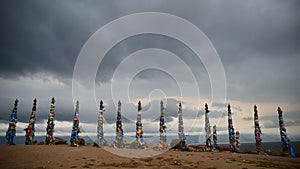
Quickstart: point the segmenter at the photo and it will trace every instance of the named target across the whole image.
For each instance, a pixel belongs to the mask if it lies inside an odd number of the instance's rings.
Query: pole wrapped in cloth
[[[212,151],[213,147],[212,148],[211,137],[211,127],[210,125],[208,113],[211,111],[208,110],[208,106],[209,105],[205,104],[205,124],[206,140],[206,145],[204,149],[206,151]]]
[[[123,141],[124,135],[122,126],[122,122],[121,107],[121,102],[119,99],[118,106],[117,116],[116,127],[116,136],[114,144],[114,146],[118,148],[122,148],[124,147],[124,143]]]
[[[167,142],[166,129],[167,127],[165,123],[165,112],[164,114],[165,108],[163,104],[163,101],[161,101],[160,104],[160,117],[159,128],[160,136],[159,149],[162,150],[166,149],[167,147]]]
[[[136,129],[136,140],[138,144],[138,148],[144,148],[143,133],[142,119],[141,112],[142,108],[140,100],[138,103],[138,112],[137,116]]]
[[[286,130],[282,114],[283,114],[283,112],[279,106],[277,110],[278,111],[279,125],[280,133],[281,137],[282,147],[283,152],[289,154],[292,158],[296,157],[294,153],[293,148],[292,148],[290,139],[286,131]]]
[[[257,107],[258,106],[254,105],[254,132],[256,144],[256,147],[257,153],[263,153],[262,144],[261,134],[262,135],[261,129],[259,125],[258,112]]]
[[[55,123],[54,125],[55,109],[55,101],[54,96],[51,101],[50,112],[48,118],[46,131],[46,135],[45,144],[55,144],[55,140],[53,136],[55,130],[54,129]]]
[[[180,103],[179,102],[178,118],[178,134],[180,142],[179,141],[179,146],[180,150],[185,151],[187,151],[187,147],[186,138],[184,132],[183,122],[183,118],[182,115],[183,117],[182,104]]]
[[[217,142],[218,141],[217,138],[217,128],[215,124],[213,127],[213,143],[214,141],[213,149],[214,151],[218,151],[219,149]]]
[[[228,104],[228,132],[229,136],[230,150],[232,152],[236,152],[236,141],[235,132],[234,130],[232,117],[231,108],[230,104]]]
[[[97,134],[97,145],[98,143],[101,147],[102,146],[106,145],[106,142],[104,138],[104,131],[103,127],[104,125],[104,121],[103,112],[105,111],[102,99],[100,102],[100,109],[98,115],[98,119]]]
[[[76,105],[73,121],[73,125],[72,128],[70,141],[71,145],[72,146],[77,147],[78,145],[79,138],[79,134],[81,131],[80,132],[79,119],[79,100],[78,102],[77,100]]]
[[[16,99],[14,103],[14,106],[10,116],[9,122],[9,126],[6,132],[6,137],[8,146],[9,145],[15,145],[15,142],[14,142],[16,138],[16,124],[18,121],[17,114],[18,100]]]
[[[35,135],[35,129],[36,115],[36,111],[37,99],[34,99],[33,104],[32,110],[27,128],[24,129],[26,133],[25,134],[25,143],[26,145],[30,145],[33,144],[34,139]]]
[[[236,152],[239,152],[240,144],[241,146],[240,139],[240,135],[239,131],[236,131]]]

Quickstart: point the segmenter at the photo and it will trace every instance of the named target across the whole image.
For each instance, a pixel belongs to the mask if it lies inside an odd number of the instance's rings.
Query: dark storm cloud
[[[1,76],[6,76],[10,73],[17,75],[21,73],[41,71],[48,71],[64,75],[71,76],[74,64],[80,50],[87,38],[100,27],[119,16],[132,13],[146,11],[154,11],[171,13],[187,19],[202,29],[212,41],[220,54],[225,67],[239,61],[243,62],[246,56],[275,58],[273,57],[292,56],[299,53],[299,40],[300,32],[297,28],[300,26],[299,19],[298,1],[290,1],[287,3],[280,1],[250,1],[244,2],[234,0],[230,1],[205,1],[189,3],[185,1],[183,6],[179,5],[173,1],[153,1],[143,5],[139,4],[134,1],[118,2],[112,1],[108,2],[94,1],[83,2],[79,1],[62,1],[54,2],[40,1],[18,2],[16,1],[2,2],[1,9],[1,19],[2,23],[1,30]],[[138,49],[146,47],[156,46],[174,50],[186,50],[183,48],[175,48],[181,45],[174,42],[170,44],[167,39],[152,42],[151,37],[147,37],[134,43],[130,41],[124,44],[123,50],[113,54],[130,53],[134,48]],[[109,57],[110,62],[120,62],[117,58]],[[187,55],[192,55],[188,51]]]
[[[240,62],[244,62],[245,56],[273,58],[273,59],[287,55],[291,57],[295,54],[299,52],[299,38],[297,38],[300,34],[298,28],[300,23],[298,18],[297,20],[299,1],[290,1],[288,3],[277,0],[273,1],[249,1],[245,2],[239,1],[233,1],[235,6],[233,9],[233,4],[227,2],[229,1],[214,4],[216,9],[221,9],[214,11],[217,17],[217,20],[213,21],[210,28],[215,29],[207,34],[214,33],[211,38],[220,37],[228,40],[227,43],[218,40],[214,43],[217,47],[226,47],[225,50],[232,50],[231,52],[235,51],[234,55],[228,56],[232,53],[227,52],[226,51],[221,59],[225,65],[239,61]]]
[[[104,23],[109,21],[107,17],[103,17],[98,13],[93,13],[98,10],[111,16],[109,19],[114,16],[109,11],[109,5],[101,5],[99,1],[94,4],[77,1],[59,1],[55,2],[43,1],[2,1],[0,7],[1,14],[0,17],[1,23],[0,34],[1,38],[0,45],[0,53],[1,57],[0,66],[0,76],[5,77],[16,77],[22,75],[29,75],[38,72],[51,72],[63,77],[71,77],[74,65],[79,52],[81,48],[90,35]]]
[[[97,79],[101,81],[101,82],[105,82],[109,81],[120,62],[130,54],[139,50],[147,48],[159,48],[167,50],[173,53],[182,59],[191,69],[196,76],[197,79],[200,83],[199,76],[204,81],[209,81],[206,71],[202,63],[196,55],[186,46],[182,43],[172,38],[166,36],[153,34],[145,34],[133,36],[122,41],[112,48],[107,54],[102,61],[99,67]],[[135,64],[140,64],[144,61],[140,60],[135,60]],[[150,78],[155,78],[155,74],[147,77]],[[204,85],[209,85],[208,83]]]

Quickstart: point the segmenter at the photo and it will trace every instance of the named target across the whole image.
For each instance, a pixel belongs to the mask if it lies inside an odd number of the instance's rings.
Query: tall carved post
[[[32,110],[27,128],[24,129],[26,133],[25,134],[25,144],[28,145],[34,144],[33,143],[35,135],[35,128],[36,114],[36,110],[37,100],[35,99],[34,98]]]
[[[15,141],[16,137],[16,124],[18,120],[17,116],[17,112],[18,100],[16,99],[14,103],[14,107],[11,113],[9,121],[9,125],[8,129],[6,133],[7,144],[10,145],[15,145],[14,139]]]
[[[262,134],[261,129],[259,125],[258,112],[257,107],[258,106],[254,105],[254,128],[255,126],[254,132],[256,144],[256,147],[257,153],[262,153],[263,149],[262,151],[262,141],[261,136]]]
[[[211,111],[208,110],[208,106],[209,105],[205,104],[205,124],[206,140],[206,145],[205,147],[206,151],[210,151],[212,150],[211,135],[211,126],[210,126],[208,113]]]
[[[184,133],[183,120],[183,116],[182,118],[183,113],[182,110],[182,106],[180,102],[179,104],[178,119],[178,133],[179,139],[180,141],[179,146],[182,151],[186,151],[187,149],[186,138]]]
[[[122,122],[121,107],[121,103],[119,99],[118,106],[117,116],[116,127],[116,133],[115,146],[118,148],[123,148],[124,146],[123,139],[124,135],[122,127]]]
[[[138,105],[138,112],[137,116],[136,129],[136,138],[137,144],[138,142],[140,146],[143,146],[144,145],[143,136],[143,129],[141,117],[141,113],[142,107],[141,108],[141,103],[139,100]]]
[[[46,132],[47,132],[46,135],[45,144],[55,144],[55,140],[53,136],[54,130],[55,132],[54,128],[55,124],[54,125],[55,109],[54,103],[55,105],[55,101],[54,96],[51,101],[50,112],[48,118]]]
[[[236,131],[236,144],[235,149],[236,147],[236,152],[239,152],[240,144],[241,146],[240,139],[240,135],[239,131]]]
[[[165,108],[163,104],[163,101],[161,101],[160,104],[160,121],[159,126],[160,138],[159,149],[161,150],[165,149],[167,145],[165,144],[167,143],[166,130],[167,127],[165,123],[165,113],[164,115]]]
[[[233,125],[232,116],[231,110],[231,106],[229,104],[228,106],[228,131],[229,135],[230,149],[231,152],[235,152],[236,150],[236,145],[235,141],[236,143],[235,133]]]
[[[278,111],[279,125],[280,132],[282,145],[282,149],[284,153],[287,153],[293,157],[295,157],[295,155],[292,147],[290,142],[291,142],[289,137],[286,131],[286,130],[282,114],[283,114],[283,112],[279,106],[277,110]]]
[[[100,104],[100,109],[98,115],[98,119],[97,134],[97,144],[101,145],[99,146],[104,146],[105,144],[104,135],[103,126],[104,122],[103,113],[105,110],[103,105],[103,101],[101,99]]]
[[[214,144],[213,148],[214,146],[214,151],[217,151],[219,148],[217,142],[217,129],[215,124],[213,127],[213,140]]]
[[[73,121],[73,125],[72,128],[70,142],[72,147],[73,146],[78,146],[79,136],[80,131],[79,120],[79,100],[78,102],[77,100],[76,105]]]

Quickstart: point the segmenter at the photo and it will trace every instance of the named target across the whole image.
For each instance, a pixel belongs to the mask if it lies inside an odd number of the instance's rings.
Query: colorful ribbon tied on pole
[[[105,110],[103,105],[103,101],[101,99],[100,104],[100,109],[98,115],[98,120],[97,135],[97,144],[101,145],[99,146],[103,146],[107,143],[106,142],[104,139],[104,132],[103,128],[104,120],[103,113]]]
[[[50,112],[48,118],[46,131],[46,135],[45,144],[55,144],[55,140],[53,136],[54,130],[55,132],[54,128],[55,124],[54,125],[55,109],[54,103],[55,105],[55,101],[54,96],[51,101]]]
[[[236,145],[235,141],[236,143],[235,133],[233,125],[232,115],[231,111],[231,107],[232,106],[228,105],[228,130],[229,136],[230,150],[231,152],[235,152],[236,150]]]
[[[137,116],[136,129],[136,140],[140,147],[141,149],[144,145],[143,136],[143,129],[141,117],[141,113],[142,107],[141,108],[141,103],[139,100],[138,105],[138,112]]]
[[[77,100],[76,105],[73,121],[73,125],[72,128],[70,141],[71,145],[72,146],[77,147],[78,145],[79,138],[79,134],[81,131],[80,132],[79,119],[79,100],[78,102]]]
[[[241,145],[240,140],[240,135],[239,131],[236,131],[236,152],[239,152],[239,149]]]
[[[120,148],[124,148],[124,144],[123,139],[124,135],[122,126],[122,122],[121,107],[121,103],[119,99],[118,106],[117,116],[116,127],[116,136],[114,144],[115,147]]]
[[[278,111],[279,125],[280,133],[281,137],[282,147],[283,152],[288,154],[292,157],[296,157],[292,147],[291,144],[291,142],[286,130],[282,114],[283,114],[283,112],[279,106],[277,110]]]
[[[205,104],[205,124],[206,140],[206,145],[204,149],[204,151],[212,151],[212,147],[213,148],[212,146],[211,139],[211,126],[210,126],[208,113],[211,111],[208,110],[208,106],[209,105]]]
[[[159,127],[160,137],[159,146],[159,150],[161,150],[161,151],[167,148],[167,142],[166,129],[167,127],[165,121],[165,112],[164,114],[165,108],[163,104],[163,101],[161,101],[160,104],[160,116]]]
[[[26,133],[25,134],[25,143],[26,145],[30,145],[33,144],[35,135],[35,130],[36,114],[36,110],[37,100],[35,99],[34,98],[32,110],[27,128],[24,129]]]
[[[214,151],[218,151],[219,149],[217,142],[218,141],[217,138],[217,128],[215,124],[213,127],[213,138],[214,146],[213,147]]]
[[[15,142],[14,142],[16,138],[16,123],[18,122],[17,113],[18,100],[16,99],[14,103],[14,106],[10,116],[9,122],[9,126],[7,131],[6,134],[7,144],[10,145],[15,145]]]
[[[261,153],[263,152],[262,147],[262,141],[261,136],[262,134],[261,129],[259,125],[258,112],[257,107],[258,106],[254,105],[254,136],[255,134],[256,147],[257,153]]]
[[[183,118],[182,115],[183,117],[182,104],[180,103],[179,102],[178,118],[178,134],[180,142],[179,141],[179,146],[180,150],[185,151],[187,151],[187,147],[186,138],[184,132],[183,122]]]

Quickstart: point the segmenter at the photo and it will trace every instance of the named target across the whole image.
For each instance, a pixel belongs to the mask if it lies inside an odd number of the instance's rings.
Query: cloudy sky
[[[230,0],[225,2],[220,0],[186,1],[174,0],[161,1],[157,0],[140,2],[139,0],[109,1],[44,1],[33,0],[25,1],[0,1],[0,3],[0,105],[0,135],[4,135],[8,125],[8,120],[15,98],[20,99],[19,112],[18,134],[22,135],[28,121],[33,99],[38,98],[38,134],[43,135],[46,127],[45,122],[49,112],[51,98],[56,97],[56,135],[69,134],[74,110],[74,99],[79,99],[82,126],[91,135],[96,132],[96,120],[100,99],[104,100],[106,108],[105,114],[107,134],[113,133],[114,119],[117,111],[114,103],[120,99],[123,103],[122,110],[127,122],[124,126],[125,132],[129,133],[135,130],[136,105],[138,100],[142,100],[145,133],[154,133],[158,131],[159,101],[164,100],[167,107],[166,112],[170,133],[176,134],[178,102],[183,101],[186,130],[189,134],[203,135],[204,120],[203,111],[204,103],[209,103],[210,108],[211,125],[217,124],[220,133],[226,133],[227,120],[225,103],[232,104],[234,127],[242,133],[253,133],[253,107],[255,103],[258,107],[262,132],[278,135],[277,106],[282,107],[288,132],[292,138],[299,139],[300,121],[300,73],[300,51],[300,4],[298,0],[267,0],[263,1],[257,0],[246,1]],[[155,12],[166,13],[180,17],[192,23],[206,35],[218,53],[225,73],[227,94],[225,99],[212,102],[212,91],[210,78],[205,65],[187,45],[171,37],[157,34],[141,34],[123,39],[108,51],[100,64],[94,81],[95,89],[87,87],[77,93],[72,93],[72,79],[76,61],[84,45],[95,32],[105,25],[123,16],[142,12]],[[147,69],[133,72],[138,65],[154,62],[158,66],[166,67],[168,71],[151,67]],[[111,31],[104,41],[110,42],[109,37],[126,28],[120,27]],[[87,92],[95,94],[92,103]],[[157,48],[159,52],[143,50]],[[137,25],[126,25],[127,30]],[[126,85],[129,76],[131,85]],[[132,78],[128,72],[135,73]],[[87,78],[93,75],[85,74]]]

